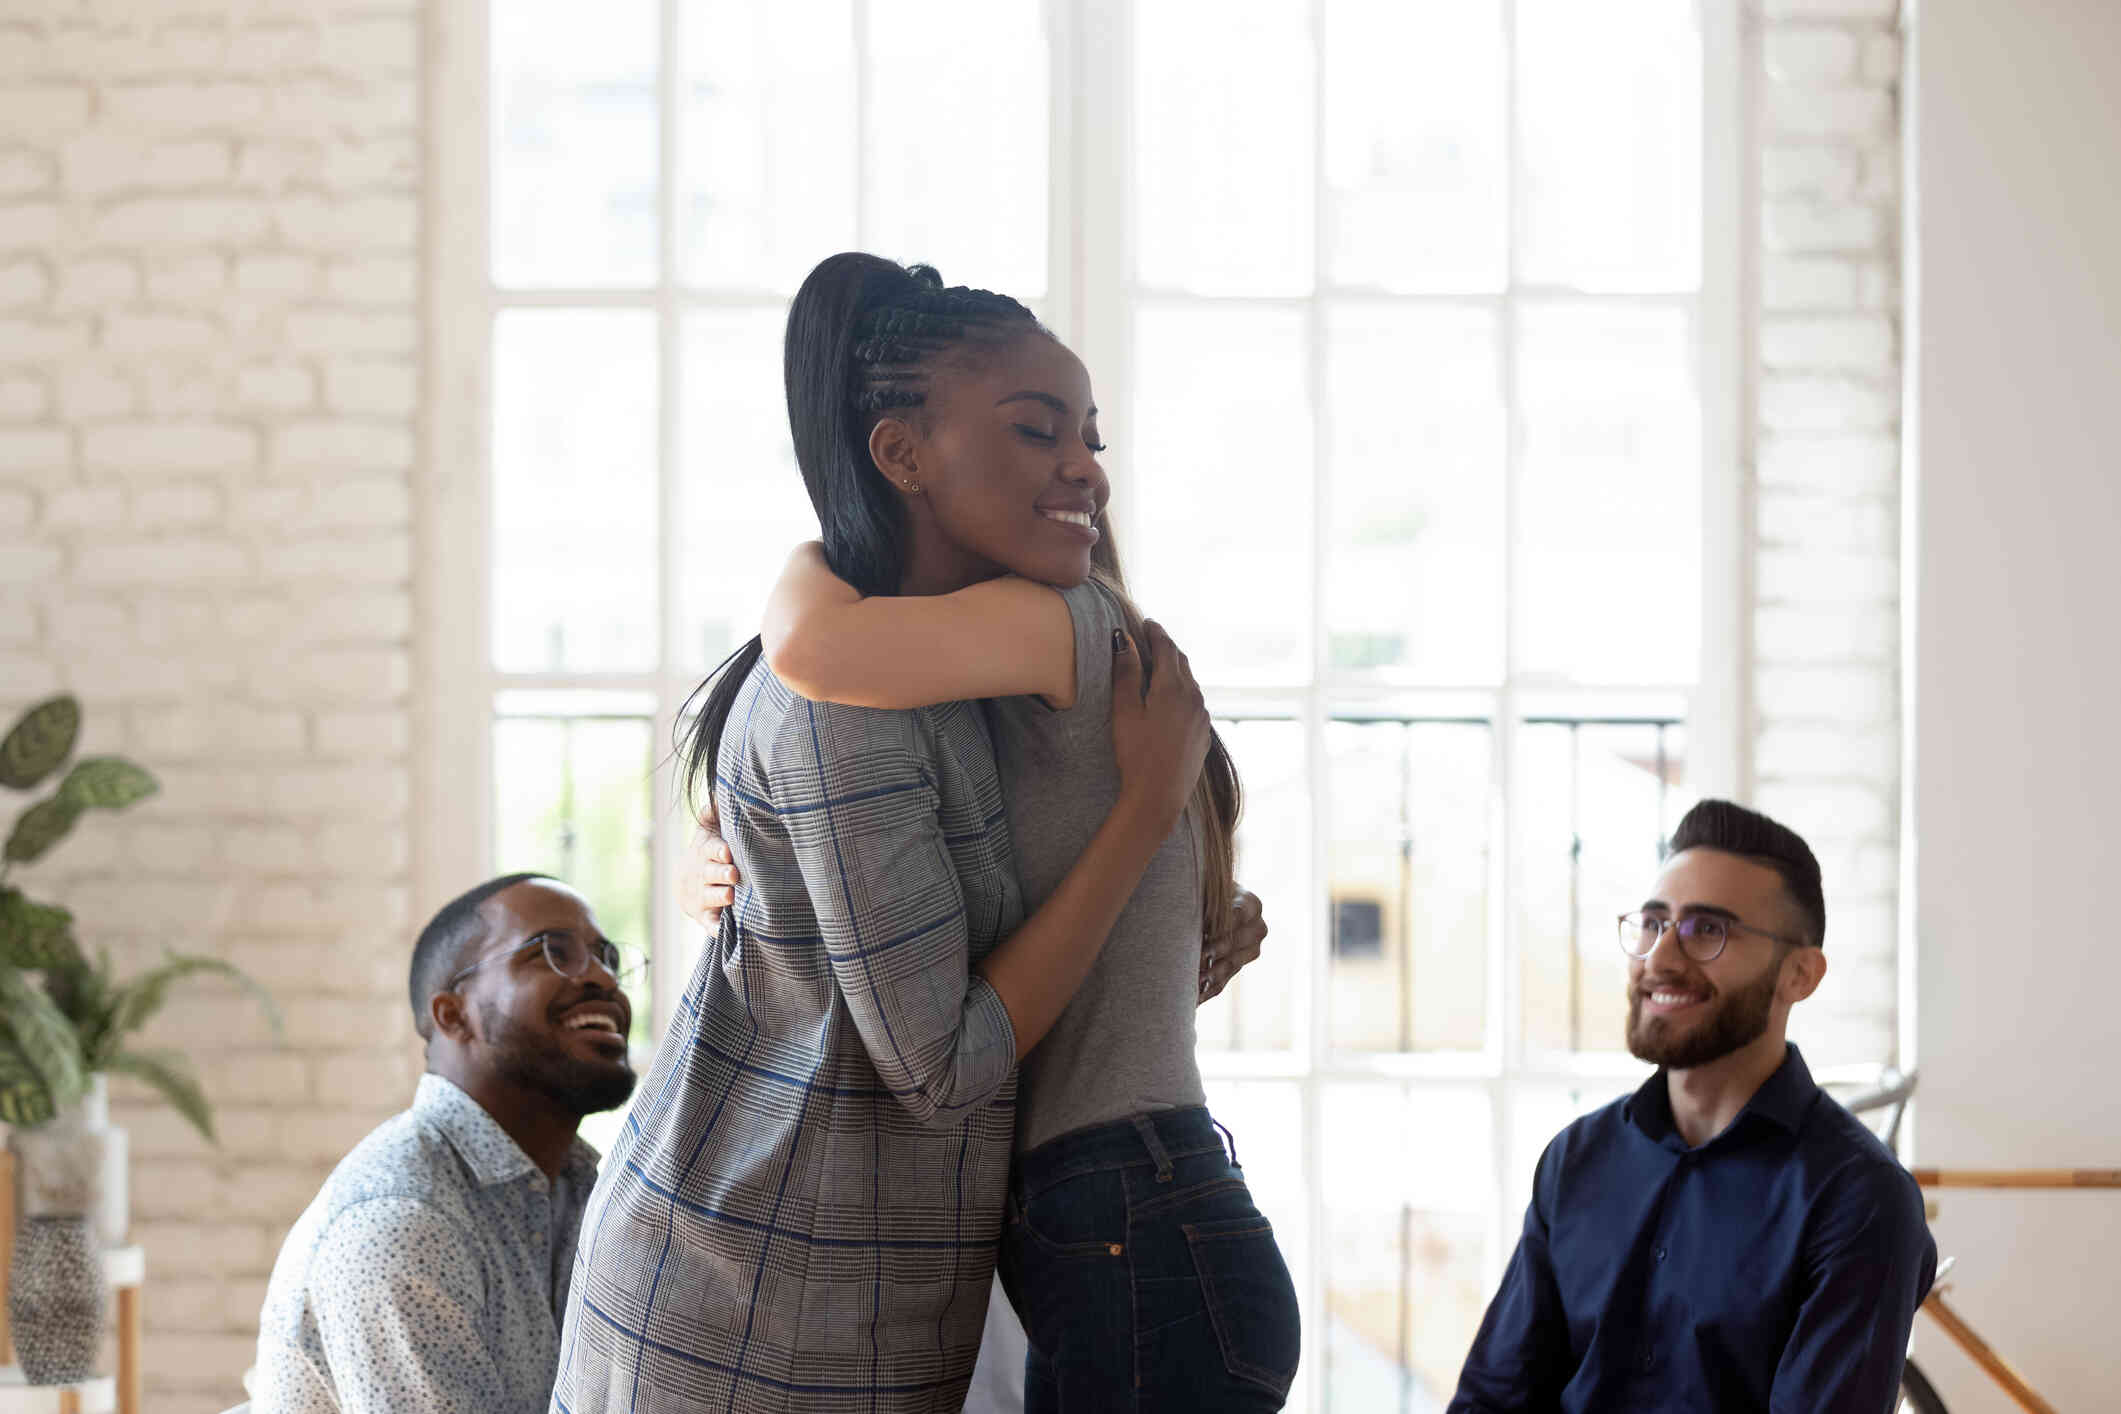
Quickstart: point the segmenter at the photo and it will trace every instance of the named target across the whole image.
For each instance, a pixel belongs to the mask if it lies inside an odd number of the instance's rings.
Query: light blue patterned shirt
[[[594,1182],[598,1154],[578,1139],[555,1185],[480,1105],[447,1079],[424,1074],[411,1108],[383,1123],[342,1160],[289,1234],[276,1263],[261,1316],[254,1408],[265,1414],[539,1414],[547,1408],[556,1364],[559,1317],[563,1312],[583,1206]]]

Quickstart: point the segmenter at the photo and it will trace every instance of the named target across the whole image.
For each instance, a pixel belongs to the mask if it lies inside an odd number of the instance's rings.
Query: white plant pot
[[[98,1073],[82,1100],[37,1129],[12,1129],[7,1142],[16,1159],[20,1217],[88,1217],[92,1233],[104,1248],[125,1246],[129,1233],[129,1140],[126,1131],[108,1124],[107,1079]]]

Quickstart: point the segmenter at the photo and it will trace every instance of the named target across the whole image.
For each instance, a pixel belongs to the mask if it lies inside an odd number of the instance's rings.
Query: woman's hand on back
[[[740,870],[734,865],[728,843],[720,833],[718,816],[711,802],[701,814],[678,871],[677,889],[681,911],[712,934],[717,928],[722,910],[733,902],[734,887],[741,882]]]
[[[1111,726],[1117,767],[1121,778],[1120,804],[1149,812],[1168,831],[1186,807],[1202,768],[1211,737],[1210,718],[1186,656],[1156,622],[1145,623],[1145,643],[1135,645],[1122,630],[1115,630]]]
[[[1227,929],[1204,940],[1200,969],[1200,1001],[1204,1003],[1220,994],[1237,972],[1259,957],[1268,931],[1260,899],[1248,890],[1239,889],[1232,902],[1231,913]]]

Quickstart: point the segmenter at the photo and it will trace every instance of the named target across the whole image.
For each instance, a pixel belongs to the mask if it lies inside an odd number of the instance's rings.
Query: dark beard
[[[481,1020],[497,1074],[510,1085],[544,1098],[564,1113],[580,1116],[616,1109],[629,1099],[637,1078],[624,1058],[609,1062],[591,1061],[555,1050],[549,1041],[536,1037],[496,1008],[481,1006]]]
[[[1769,1024],[1780,969],[1779,960],[1755,983],[1723,997],[1710,1023],[1685,1036],[1668,1036],[1661,1017],[1642,1017],[1643,993],[1654,988],[1631,988],[1627,1035],[1628,1050],[1637,1058],[1668,1069],[1691,1069],[1717,1061],[1760,1038]]]

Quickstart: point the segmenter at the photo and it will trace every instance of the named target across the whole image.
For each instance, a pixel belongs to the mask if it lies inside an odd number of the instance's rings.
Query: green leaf
[[[276,1003],[266,990],[234,966],[218,959],[171,954],[166,962],[117,991],[107,1037],[113,1043],[141,1027],[159,1011],[166,1000],[169,987],[184,977],[205,973],[220,975],[233,980],[257,999],[271,1024],[276,1042],[283,1037],[282,1019]]]
[[[217,1143],[208,1101],[187,1059],[176,1051],[119,1051],[111,1057],[104,1068],[113,1073],[131,1075],[154,1088],[211,1143]]]
[[[32,805],[19,816],[7,840],[4,851],[6,862],[33,862],[69,832],[81,812],[81,807],[58,794]]]
[[[22,1128],[30,1128],[48,1121],[56,1113],[49,1085],[10,1041],[0,1041],[0,1121]],[[0,1036],[7,1033],[6,1023],[0,1021]]]
[[[86,1066],[92,1072],[101,1068],[119,1041],[112,1028],[118,992],[113,976],[107,950],[99,950],[97,962],[48,972],[45,979],[46,990],[75,1029]]]
[[[72,916],[66,910],[33,902],[18,889],[0,886],[0,963],[31,971],[70,971],[87,965],[71,935]]]
[[[160,786],[153,776],[143,768],[119,757],[97,757],[81,760],[71,769],[59,789],[58,798],[72,803],[77,808],[123,809],[157,792]]]
[[[69,694],[47,700],[29,709],[0,743],[0,784],[18,790],[29,790],[58,768],[72,750],[78,734],[82,713],[77,700]]]
[[[87,1085],[78,1039],[62,1013],[50,999],[30,986],[20,972],[0,968],[0,1119],[13,1126],[30,1127],[46,1122],[54,1113],[77,1100]]]

